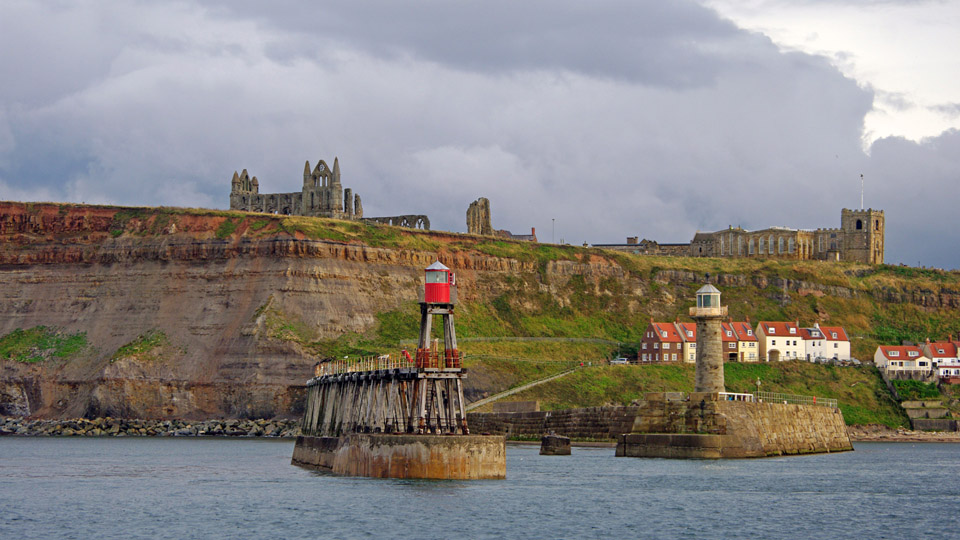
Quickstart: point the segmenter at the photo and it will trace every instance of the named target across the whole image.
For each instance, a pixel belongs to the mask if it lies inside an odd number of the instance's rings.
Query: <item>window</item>
[[[788,239],[788,252],[790,253],[794,253],[795,251],[795,242],[793,238]]]
[[[728,348],[732,349],[736,348],[736,343],[732,342],[730,344],[729,342]]]
[[[758,250],[760,254],[763,254],[765,250],[765,242],[763,237],[760,237],[758,241],[759,246],[759,250]]]
[[[772,346],[776,346],[776,340],[774,339],[775,340],[771,340],[771,344]]]
[[[747,330],[747,335],[750,336],[754,335],[752,334],[752,330],[750,329]]]
[[[792,334],[796,334],[796,328],[791,327],[789,330],[789,333]]]
[[[732,335],[732,332],[728,330],[726,332],[726,336],[729,337],[733,336]]]
[[[696,343],[691,343],[690,342],[689,347],[692,349],[696,348]]]
[[[654,349],[658,349],[659,347],[659,343],[656,343],[655,341],[654,345]]]
[[[670,344],[668,343],[664,343],[663,348],[663,350],[669,350],[670,348]]]
[[[667,336],[667,332],[665,331],[661,331],[661,337],[666,338]]]
[[[775,328],[771,327],[768,327],[768,333],[773,334],[775,334]]]
[[[754,239],[750,238],[747,242],[748,246],[748,253],[752,256],[755,252]]]
[[[833,339],[837,339],[837,333],[835,332],[831,332],[832,336]]]
[[[889,357],[899,357],[899,351],[889,351],[888,354]]]
[[[923,367],[927,366],[927,362],[925,362],[921,361],[920,363],[919,361],[919,366],[922,367]]]
[[[647,344],[648,343],[644,342],[642,344],[642,349],[645,350],[647,349]]]
[[[677,355],[678,354],[674,353],[672,355],[672,360],[675,361],[677,360]]]
[[[774,239],[773,235],[769,235],[768,244],[768,250],[769,254],[774,254]]]
[[[686,332],[688,337],[693,337],[693,332],[691,330],[687,330]]]
[[[781,236],[778,240],[778,253],[782,254],[784,250],[784,240]]]
[[[915,351],[908,351],[908,356],[911,357],[917,357],[918,355],[919,354]]]
[[[834,348],[838,348],[838,344],[836,343],[834,343]]]
[[[863,228],[863,224],[861,220],[859,218],[856,222],[856,230],[862,230]]]

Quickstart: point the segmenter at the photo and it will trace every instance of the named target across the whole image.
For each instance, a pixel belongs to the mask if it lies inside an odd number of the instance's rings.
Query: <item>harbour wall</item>
[[[575,439],[606,440],[616,440],[622,433],[628,433],[632,430],[639,406],[623,406],[621,407],[596,407],[549,411],[485,413],[467,413],[468,423],[473,433],[487,433],[522,438],[538,438],[551,433]]]
[[[618,438],[617,456],[644,457],[708,458],[741,458],[846,451],[853,450],[840,409],[821,406],[719,400],[716,394],[689,394],[683,399],[672,399],[669,394],[647,394],[638,411],[633,429]]]
[[[301,436],[297,438],[292,459],[293,464],[327,471],[342,475],[388,478],[434,479],[501,479],[506,477],[505,445],[503,436],[465,435],[350,434],[338,437]]]

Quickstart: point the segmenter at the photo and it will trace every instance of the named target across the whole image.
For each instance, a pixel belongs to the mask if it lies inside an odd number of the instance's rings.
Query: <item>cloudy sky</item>
[[[960,168],[960,86],[957,82],[960,12],[956,2],[911,0],[679,0],[377,1],[68,2],[4,0],[0,12],[0,199],[227,208],[232,171],[246,168],[260,179],[261,192],[299,191],[304,160],[340,158],[344,185],[361,194],[367,216],[428,213],[435,229],[464,231],[466,206],[481,195],[490,199],[495,227],[522,233],[535,226],[541,241],[613,243],[635,235],[664,242],[689,241],[698,229],[839,226],[840,209],[860,207],[860,174],[865,177],[865,206],[886,210],[888,263],[960,268],[960,229],[956,225]]]

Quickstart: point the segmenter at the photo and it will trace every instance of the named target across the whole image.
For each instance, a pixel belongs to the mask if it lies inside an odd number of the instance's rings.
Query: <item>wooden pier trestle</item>
[[[454,304],[421,303],[420,337],[415,359],[404,350],[396,360],[385,356],[365,360],[324,362],[317,367],[318,375],[307,382],[308,394],[307,407],[301,427],[304,435],[336,437],[353,433],[468,434],[462,380],[466,376],[457,347],[453,318]],[[443,316],[444,352],[429,348],[433,315]]]

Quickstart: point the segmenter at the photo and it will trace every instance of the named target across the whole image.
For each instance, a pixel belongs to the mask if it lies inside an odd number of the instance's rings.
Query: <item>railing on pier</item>
[[[759,401],[767,403],[775,403],[792,404],[821,406],[835,408],[839,407],[836,399],[828,398],[821,398],[814,396],[805,396],[781,393],[767,392],[760,391],[756,394]]]
[[[721,400],[728,401],[733,401],[754,402],[756,397],[752,394],[746,393],[737,393],[721,392],[719,393]]]
[[[441,362],[439,352],[428,349],[417,349],[416,358],[412,358],[405,350],[395,357],[387,355],[340,359],[319,363],[316,367],[315,375],[319,376],[358,372],[363,372],[409,368],[462,368],[462,357],[458,350],[443,350],[443,362]]]
[[[814,396],[807,396],[769,392],[758,392],[758,394],[719,392],[721,400],[728,401],[759,402],[789,404],[812,405],[837,408],[837,400],[830,398],[822,398]]]

